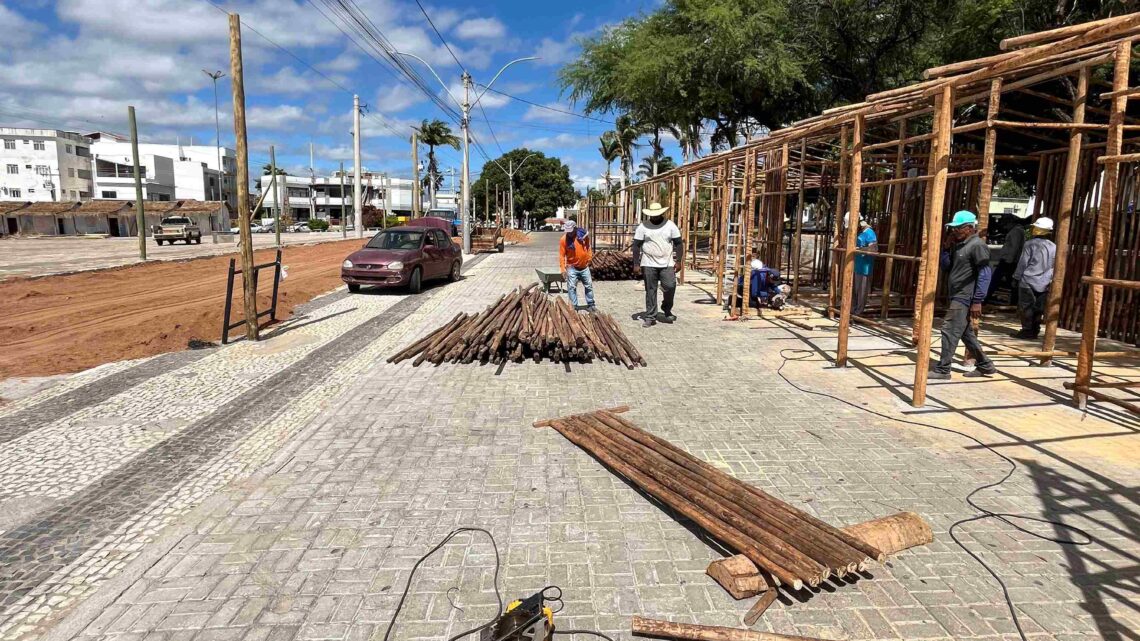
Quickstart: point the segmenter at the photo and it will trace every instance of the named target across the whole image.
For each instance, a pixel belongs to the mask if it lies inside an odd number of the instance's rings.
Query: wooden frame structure
[[[1132,295],[1140,286],[1140,218],[1134,205],[1140,198],[1140,112],[1129,115],[1129,97],[1140,96],[1129,77],[1133,40],[1140,37],[1140,12],[1003,40],[1001,54],[928,69],[922,82],[868,96],[866,101],[829,110],[730,150],[713,154],[620,190],[611,217],[625,225],[636,225],[639,204],[656,200],[670,206],[686,243],[685,269],[714,273],[717,301],[735,304],[737,278],[747,278],[752,257],[786,269],[796,299],[804,283],[828,288],[828,315],[840,319],[836,365],[846,366],[851,322],[897,331],[880,321],[894,315],[913,315],[912,341],[917,351],[912,404],[925,404],[928,360],[940,280],[938,267],[944,220],[959,208],[978,212],[980,230],[986,230],[995,175],[1037,180],[1035,215],[1056,220],[1057,258],[1054,281],[1047,300],[1044,340],[1039,351],[1013,353],[1049,362],[1055,354],[1058,327],[1083,331],[1073,396],[1081,407],[1089,397],[1130,405],[1093,390],[1092,362],[1112,355],[1094,351],[1098,335],[1140,344],[1140,313]],[[882,294],[862,315],[852,315],[850,295],[856,254],[874,256],[873,288]],[[862,215],[881,238],[879,253],[856,250],[856,221]],[[806,230],[816,241],[806,270],[802,257]],[[811,213],[811,224],[805,230],[804,211]]]

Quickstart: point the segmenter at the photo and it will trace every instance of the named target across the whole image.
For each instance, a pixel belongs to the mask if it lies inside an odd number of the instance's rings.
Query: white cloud
[[[528,141],[523,145],[526,147],[555,151],[570,147],[581,147],[593,144],[594,137],[567,133],[561,133],[554,136],[548,136],[536,138]]]
[[[470,40],[486,40],[503,38],[507,32],[506,26],[501,21],[496,18],[475,18],[465,20],[458,24],[454,31],[455,35],[461,39]]]
[[[575,120],[575,115],[550,110],[555,109],[566,111],[571,111],[570,107],[554,102],[550,102],[545,105],[551,109],[545,109],[532,105],[527,109],[522,118],[525,121],[535,121],[555,123],[561,123],[570,122]]]
[[[571,61],[579,48],[575,40],[580,34],[574,34],[563,40],[556,40],[545,36],[540,42],[533,55],[539,57],[537,63],[546,66],[558,66]]]
[[[390,86],[380,88],[371,107],[378,112],[391,114],[398,113],[408,108],[421,103],[427,100],[419,90],[402,83],[395,83]]]
[[[271,107],[261,106],[250,107],[247,112],[247,120],[250,127],[273,130],[285,130],[299,123],[310,119],[299,106],[283,104]]]
[[[347,72],[352,71],[358,68],[361,62],[360,56],[348,51],[344,51],[336,57],[319,65],[323,70],[331,72]]]

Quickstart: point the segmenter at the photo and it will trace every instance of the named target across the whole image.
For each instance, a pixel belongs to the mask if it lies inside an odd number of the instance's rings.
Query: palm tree
[[[620,165],[623,177],[622,186],[631,181],[633,162],[633,151],[637,145],[636,141],[645,133],[644,128],[628,114],[621,114],[615,120],[614,136],[618,143],[621,158]]]
[[[687,162],[699,157],[702,151],[702,123],[698,120],[676,127],[679,132],[677,137],[683,156],[683,162]]]
[[[434,150],[438,146],[449,146],[456,150],[460,149],[460,140],[451,130],[447,123],[437,119],[430,121],[424,119],[419,129],[419,138],[421,143],[429,147],[427,173],[423,180],[425,186],[429,187],[431,209],[436,209],[436,191],[442,186],[443,175],[439,172]]]
[[[660,156],[656,155],[652,158],[643,159],[639,165],[637,173],[638,177],[644,180],[668,171],[676,167],[676,163],[671,156]]]
[[[615,132],[611,131],[607,131],[601,135],[599,139],[600,143],[598,150],[603,159],[607,162],[607,167],[605,177],[605,191],[608,197],[611,192],[610,179],[612,162],[621,157],[621,150]]]

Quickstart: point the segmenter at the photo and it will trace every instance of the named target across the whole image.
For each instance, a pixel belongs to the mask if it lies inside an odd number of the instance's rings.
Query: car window
[[[419,231],[385,231],[377,234],[367,245],[368,248],[381,249],[396,249],[411,250],[419,248],[424,237],[424,233]]]
[[[185,225],[192,224],[188,218],[182,217],[169,217],[162,220],[162,224],[179,225]]]
[[[437,243],[441,248],[446,248],[450,246],[451,242],[450,238],[440,230],[436,230],[435,232]]]

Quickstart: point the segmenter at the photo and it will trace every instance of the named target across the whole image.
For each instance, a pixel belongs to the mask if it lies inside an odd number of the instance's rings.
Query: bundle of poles
[[[645,359],[625,336],[611,316],[599,312],[578,314],[563,297],[548,297],[536,283],[525,288],[520,287],[500,297],[496,302],[477,314],[458,313],[450,322],[388,358],[388,362],[395,363],[414,357],[413,366],[428,362],[438,365],[444,362],[457,363],[522,361],[530,357],[537,363],[544,358],[557,362],[588,362],[596,358],[633,368],[646,365]]]
[[[863,569],[872,561],[885,561],[885,554],[875,547],[719,470],[666,441],[647,432],[618,415],[629,409],[625,406],[535,422],[536,427],[549,426],[668,507],[691,520],[728,547],[746,556],[773,579],[773,584],[796,590],[817,586],[832,575],[840,577]]]
[[[610,250],[599,250],[594,253],[589,265],[592,277],[596,280],[628,280],[640,278],[633,261],[632,253],[628,251]]]

